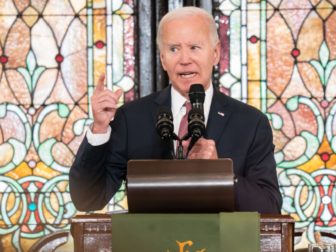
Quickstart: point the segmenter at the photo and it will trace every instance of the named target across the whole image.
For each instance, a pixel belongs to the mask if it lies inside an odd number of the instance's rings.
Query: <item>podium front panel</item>
[[[111,230],[111,215],[107,214],[92,214],[88,215],[78,215],[71,219],[71,231],[74,241],[74,252],[96,252],[98,247],[102,251],[108,252],[112,251],[111,246],[111,241],[112,237]],[[294,219],[287,215],[271,215],[261,214],[260,223],[260,248],[261,252],[294,252]]]

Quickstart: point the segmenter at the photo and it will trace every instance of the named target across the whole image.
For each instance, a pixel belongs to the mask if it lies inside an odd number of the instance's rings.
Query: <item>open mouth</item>
[[[179,73],[179,76],[184,79],[187,79],[192,78],[196,76],[196,73],[194,72],[182,72],[184,73]]]

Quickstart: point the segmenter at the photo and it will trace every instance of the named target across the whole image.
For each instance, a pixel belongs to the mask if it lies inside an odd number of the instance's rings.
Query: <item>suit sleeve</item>
[[[276,164],[274,158],[274,149],[272,131],[266,115],[262,115],[255,130],[253,141],[248,150],[245,166],[245,172],[244,176],[237,176],[238,181],[235,185],[236,210],[241,211],[256,211],[260,213],[272,213],[279,214],[281,209],[282,200],[279,188],[276,171]]]
[[[107,143],[97,146],[92,146],[85,137],[79,148],[73,164],[70,170],[69,179],[70,194],[73,202],[76,208],[81,211],[92,211],[102,209],[111,199],[120,187],[123,180],[125,179],[127,162],[126,155],[126,146],[127,140],[126,121],[122,109],[118,109],[114,121],[111,123],[112,131],[109,141]]]

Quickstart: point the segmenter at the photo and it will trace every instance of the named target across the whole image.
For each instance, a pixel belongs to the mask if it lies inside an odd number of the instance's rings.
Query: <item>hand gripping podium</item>
[[[128,162],[127,175],[127,189],[128,207],[130,213],[207,213],[230,212],[234,210],[234,194],[233,190],[234,180],[232,159],[219,159],[217,160],[131,160]]]

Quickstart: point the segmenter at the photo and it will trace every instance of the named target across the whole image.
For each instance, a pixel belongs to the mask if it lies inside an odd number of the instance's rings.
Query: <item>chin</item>
[[[201,84],[202,82],[198,80],[182,80],[174,87],[178,90],[184,94],[184,96],[188,96],[189,90],[191,85],[196,84]],[[204,86],[203,83],[202,85]],[[177,87],[179,88],[176,88]]]
[[[194,84],[201,84],[201,82],[197,80],[189,80],[183,83],[185,84],[183,86],[187,87],[188,91],[189,90],[190,86]]]

